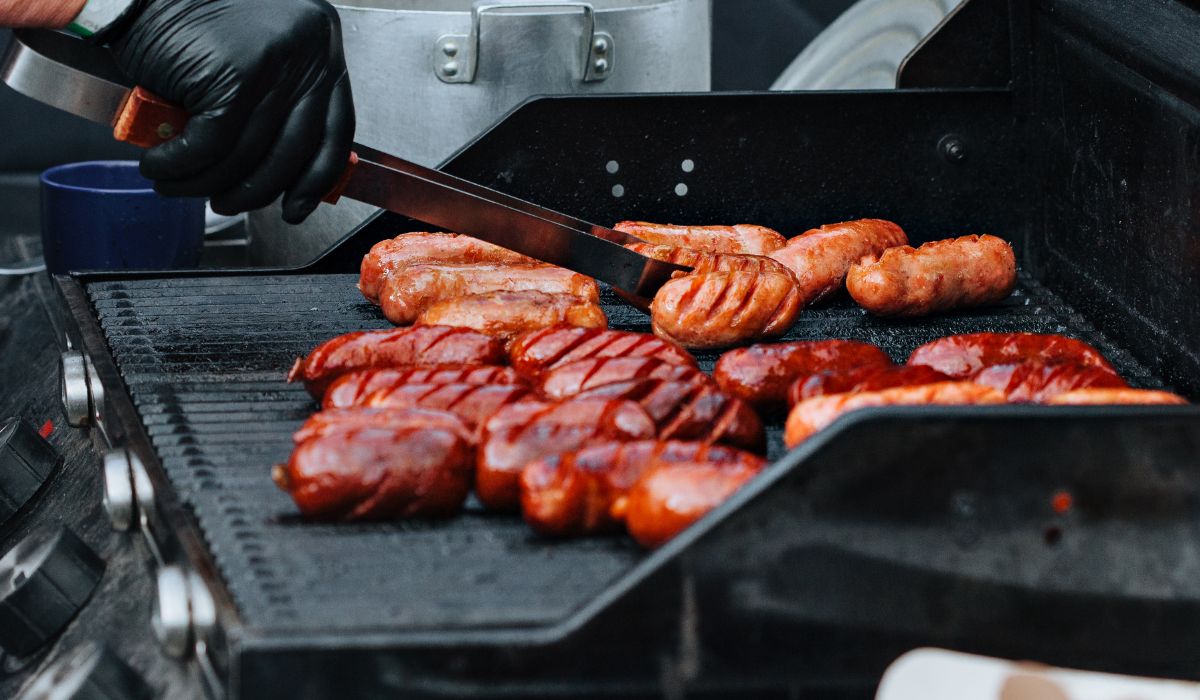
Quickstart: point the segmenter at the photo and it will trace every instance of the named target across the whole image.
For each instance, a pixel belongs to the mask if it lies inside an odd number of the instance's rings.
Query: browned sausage
[[[784,245],[787,239],[772,229],[754,225],[712,226],[685,226],[634,221],[624,221],[615,225],[614,229],[627,233],[648,243],[686,248],[715,253],[767,255]]]
[[[581,392],[575,396],[575,400],[598,399],[621,399],[635,401],[645,409],[658,426],[658,439],[695,441],[709,443],[724,443],[755,452],[765,452],[765,433],[759,417],[749,405],[722,392],[707,382],[703,383],[646,378],[640,378],[609,384]]]
[[[361,405],[369,395],[379,390],[390,389],[407,384],[470,384],[474,385],[497,384],[525,384],[525,380],[513,368],[485,365],[442,364],[373,369],[349,373],[338,378],[326,390],[322,404],[324,409],[349,407]]]
[[[644,474],[629,492],[624,517],[629,533],[641,546],[652,549],[664,544],[720,505],[759,473],[762,469],[745,465],[716,464],[707,462],[686,462],[682,463],[660,463]]]
[[[642,440],[655,437],[655,426],[652,420],[637,403],[618,400],[599,400],[550,403],[526,402],[506,407],[493,415],[485,424],[480,448],[477,454],[476,493],[482,503],[492,509],[513,510],[520,505],[519,480],[522,469],[529,463],[553,454],[571,451],[595,442]]]
[[[1062,393],[1049,398],[1046,403],[1052,405],[1149,405],[1157,404],[1170,405],[1188,404],[1185,398],[1176,394],[1164,391],[1124,388],[1085,388]]]
[[[1087,366],[1069,363],[1050,363],[1035,361],[992,365],[984,368],[970,377],[970,381],[995,388],[1003,393],[1009,402],[1043,402],[1056,395],[1083,388],[1120,388],[1128,386],[1115,372],[1108,368]],[[925,366],[914,364],[913,368]]]
[[[847,340],[820,340],[757,345],[732,350],[723,354],[716,364],[713,375],[718,385],[728,393],[765,409],[777,409],[784,405],[790,385],[798,378],[822,372],[844,372],[861,367],[892,366],[891,358],[882,350],[872,344]]]
[[[897,387],[878,391],[820,396],[799,402],[790,411],[785,428],[785,442],[789,448],[794,447],[829,425],[842,415],[862,408],[896,405],[941,405],[996,404],[1005,403],[1004,395],[992,388],[969,382],[943,382],[925,385]]]
[[[527,523],[540,534],[554,536],[579,536],[612,531],[620,528],[622,520],[611,515],[614,506],[622,513],[626,508],[624,501],[629,490],[645,472],[658,463],[701,461],[720,464],[741,465],[760,470],[766,463],[761,457],[729,447],[703,443],[655,440],[618,443],[605,443],[558,455],[554,455],[529,463],[522,472],[520,483],[522,512]]]
[[[673,364],[651,357],[595,357],[559,366],[542,374],[536,386],[539,394],[545,398],[555,400],[566,399],[587,390],[621,381],[642,378],[656,378],[674,381],[708,383],[710,378],[694,366]]]
[[[512,292],[494,292],[447,299],[435,303],[425,309],[418,318],[418,323],[471,328],[508,341],[525,332],[564,324],[593,329],[607,328],[607,318],[597,302],[567,294],[552,294],[531,290]]]
[[[317,347],[305,358],[298,359],[288,374],[288,382],[303,381],[313,397],[321,398],[330,383],[339,376],[353,371],[382,367],[393,367],[420,364],[505,364],[507,359],[502,342],[496,338],[468,329],[439,326],[416,326],[409,328],[349,333],[329,340]]]
[[[1116,372],[1099,351],[1085,342],[1059,335],[1026,333],[974,333],[944,337],[925,344],[914,350],[906,363],[910,365],[925,365],[957,379],[966,379],[988,366],[1015,362],[1034,361],[1053,363],[1065,363],[1104,368]]]
[[[401,325],[414,322],[422,311],[437,301],[469,295],[500,291],[517,291],[532,290],[555,294],[570,294],[596,303],[600,299],[597,283],[589,277],[556,266],[543,264],[422,264],[397,270],[387,277],[382,287],[380,301],[384,314],[391,322]]]
[[[753,340],[781,336],[791,327],[803,307],[793,276],[783,272],[716,272],[686,275],[667,282],[657,293],[651,305],[652,328],[655,334],[688,348],[701,349],[723,348]]]
[[[790,239],[784,247],[769,255],[788,267],[796,276],[802,303],[806,305],[818,302],[841,289],[851,266],[865,257],[879,255],[889,248],[908,244],[908,239],[903,230],[893,222],[876,219],[863,219],[822,226]]]
[[[983,235],[929,242],[917,248],[904,246],[888,249],[879,256],[851,267],[846,280],[847,289],[854,300],[870,313],[880,316],[917,317],[949,310],[974,307],[999,301],[1010,295],[1016,284],[1016,261],[1011,245],[999,237]]]
[[[671,364],[695,366],[697,362],[689,353],[678,345],[649,334],[621,331],[559,326],[530,332],[518,337],[509,348],[509,357],[514,370],[531,380],[537,379],[543,372],[580,360],[617,357],[658,359]]]
[[[692,268],[692,273],[697,274],[712,272],[790,272],[786,266],[770,257],[762,255],[718,253],[707,252],[696,249],[646,243],[630,243],[626,247],[644,256]],[[689,273],[674,273],[678,275]]]
[[[375,244],[364,258],[360,270],[359,289],[370,302],[378,303],[383,280],[397,270],[424,263],[484,263],[505,264],[516,263],[537,264],[536,260],[498,246],[464,235],[452,233],[411,232]]]
[[[904,386],[914,386],[948,381],[952,381],[951,377],[923,365],[908,366],[868,365],[844,371],[827,371],[800,377],[790,387],[788,397],[789,406],[806,399],[831,394],[873,391]]]
[[[461,419],[449,412],[434,410],[406,408],[368,408],[357,407],[345,409],[330,409],[314,413],[293,436],[294,443],[298,445],[308,440],[339,432],[357,431],[366,428],[387,428],[426,427],[448,430],[459,435],[469,442],[473,442],[474,436]]]
[[[415,384],[406,384],[389,389],[380,390],[366,397],[363,406],[381,408],[421,408],[451,412],[462,420],[473,431],[502,407],[531,397],[530,391],[522,385]]]

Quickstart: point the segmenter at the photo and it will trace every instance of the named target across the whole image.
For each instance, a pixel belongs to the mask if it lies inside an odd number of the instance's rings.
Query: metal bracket
[[[614,62],[614,40],[609,33],[596,30],[595,8],[588,2],[498,2],[494,1],[476,2],[472,9],[472,25],[469,35],[449,34],[439,38],[434,49],[433,59],[434,71],[440,81],[447,83],[472,83],[477,76],[480,48],[480,30],[484,14],[499,9],[577,9],[582,11],[584,22],[581,47],[583,62],[582,82],[596,82],[605,80],[612,73]]]

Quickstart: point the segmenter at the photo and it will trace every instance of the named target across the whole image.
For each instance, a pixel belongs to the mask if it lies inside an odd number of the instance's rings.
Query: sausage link
[[[973,382],[992,387],[1004,393],[1009,402],[1043,402],[1056,395],[1083,388],[1122,388],[1128,385],[1110,368],[1086,366],[1068,363],[1049,363],[1037,361],[1016,362],[984,367],[969,378]]]
[[[761,255],[767,255],[783,246],[787,241],[781,234],[769,228],[747,224],[728,226],[685,226],[669,224],[658,224],[636,221],[624,221],[615,225],[614,229],[634,236],[648,243],[693,249],[713,253]]]
[[[904,231],[893,222],[876,219],[863,219],[822,226],[790,239],[784,247],[771,253],[771,257],[788,267],[797,277],[802,304],[809,305],[820,301],[841,289],[851,266],[865,257],[877,256],[892,247],[905,245],[909,242]]]
[[[592,302],[599,302],[599,290],[595,281],[587,276],[548,264],[423,264],[397,270],[386,279],[381,290],[380,303],[385,316],[392,322],[398,325],[413,323],[422,311],[437,301],[470,295],[501,291],[521,291],[530,290],[556,294],[570,294]]]
[[[292,437],[296,446],[312,439],[335,433],[355,431],[367,428],[389,428],[424,427],[446,430],[456,433],[469,443],[473,443],[474,435],[460,418],[453,414],[445,411],[408,408],[356,408],[324,410],[313,414]]]
[[[572,397],[584,391],[609,384],[640,378],[656,378],[673,381],[695,383],[709,383],[709,377],[694,366],[674,364],[651,357],[595,357],[558,366],[542,374],[536,386],[539,394],[546,399],[560,400]]]
[[[607,317],[597,302],[568,294],[553,294],[532,290],[512,292],[495,292],[445,299],[434,303],[425,309],[417,319],[418,323],[471,328],[508,341],[525,332],[563,324],[594,329],[607,328]]]
[[[760,469],[766,464],[761,457],[729,447],[696,442],[654,440],[619,443],[606,443],[540,459],[530,463],[522,471],[520,481],[522,513],[527,523],[540,534],[550,536],[579,536],[609,532],[620,529],[625,510],[628,491],[647,470],[659,463],[702,461],[711,463]]]
[[[420,264],[431,263],[481,263],[510,264],[514,263],[537,264],[536,260],[481,240],[455,233],[412,232],[379,242],[364,256],[360,269],[359,289],[370,302],[378,303],[384,279],[397,270]]]
[[[729,465],[704,462],[684,462],[680,463],[660,463],[645,473],[629,492],[625,518],[627,529],[636,542],[645,548],[652,549],[661,546],[689,527],[720,505],[759,473],[761,469],[743,465]]]
[[[832,394],[874,391],[903,386],[914,386],[949,381],[953,381],[951,377],[925,366],[910,366],[868,365],[844,371],[827,371],[800,377],[789,388],[788,405],[794,405],[805,399]]]
[[[944,337],[925,344],[914,350],[906,363],[910,365],[925,365],[957,379],[966,379],[979,372],[982,368],[993,365],[1027,361],[1037,361],[1051,363],[1068,363],[1103,368],[1117,373],[1099,351],[1085,342],[1059,335],[1026,333],[974,333]]]
[[[726,352],[718,360],[713,375],[718,385],[726,392],[764,409],[773,410],[783,406],[787,398],[789,387],[798,378],[822,372],[843,372],[865,366],[892,366],[892,360],[883,350],[871,344],[847,340],[820,340],[755,345]]]
[[[475,430],[502,407],[530,398],[532,393],[523,385],[418,384],[407,384],[388,389],[380,390],[366,397],[362,405],[374,408],[420,408],[450,412],[459,417],[471,430]]]
[[[1049,398],[1045,403],[1052,405],[1180,405],[1189,403],[1185,398],[1171,392],[1128,388],[1084,388],[1062,393]]]
[[[1016,261],[1011,245],[997,236],[983,235],[929,242],[917,248],[904,246],[888,249],[877,257],[852,266],[846,278],[847,289],[854,300],[867,311],[878,316],[917,317],[955,309],[969,308],[996,302],[1010,296],[1016,284]]]
[[[790,410],[785,427],[785,443],[791,449],[829,425],[842,415],[862,408],[897,405],[961,405],[1005,403],[1004,395],[992,388],[968,382],[942,382],[925,385],[897,387],[878,391],[849,394],[836,394],[816,397],[799,402]]]
[[[781,263],[766,255],[718,253],[707,252],[696,249],[646,243],[631,243],[624,246],[646,257],[692,268],[692,273],[675,273],[676,275],[689,274],[700,274],[712,272],[753,272],[757,273],[774,272],[791,273],[789,269]]]
[[[651,305],[652,328],[655,334],[688,348],[701,349],[723,348],[753,340],[781,336],[791,327],[803,307],[793,276],[789,273],[716,272],[688,275],[671,280],[658,291]]]
[[[507,358],[502,341],[469,329],[440,326],[416,326],[409,328],[355,332],[336,337],[320,345],[305,358],[298,359],[288,374],[288,382],[303,381],[314,398],[321,398],[331,382],[339,376],[356,370],[423,364],[505,364]]]
[[[342,376],[331,383],[324,395],[322,406],[326,409],[351,407],[361,405],[369,395],[377,391],[394,388],[407,384],[421,384],[522,385],[526,382],[513,368],[487,365],[440,364],[436,365],[373,369],[354,372]]]
[[[670,364],[696,367],[696,361],[689,353],[678,345],[649,334],[603,329],[556,326],[527,333],[517,338],[509,348],[509,359],[514,369],[524,377],[535,380],[544,372],[580,360],[617,357],[657,359]]]
[[[495,413],[485,424],[481,445],[477,453],[476,494],[484,505],[495,510],[515,510],[520,504],[519,481],[522,469],[531,462],[552,455],[572,451],[595,442],[640,440],[654,438],[655,424],[642,408],[633,402],[617,400],[597,400],[550,403],[527,402],[506,407]]]

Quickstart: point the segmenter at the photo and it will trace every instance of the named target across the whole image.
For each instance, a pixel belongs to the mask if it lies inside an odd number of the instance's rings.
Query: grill
[[[234,697],[293,697],[298,695],[547,696],[794,694],[802,690],[853,697],[869,691],[885,664],[914,645],[930,643],[1093,668],[1195,677],[1200,651],[1200,412],[1194,409],[989,407],[889,408],[856,413],[785,456],[778,422],[769,428],[774,466],[711,516],[654,554],[643,553],[622,537],[553,542],[537,539],[517,517],[489,514],[472,502],[464,516],[445,522],[333,525],[305,523],[268,474],[290,452],[290,434],[316,406],[301,388],[282,383],[293,358],[337,333],[389,326],[354,288],[358,262],[370,243],[422,225],[381,213],[304,270],[211,274],[93,274],[57,279],[82,344],[106,387],[106,429],[147,463],[159,504],[148,525],[167,559],[188,561],[215,595],[219,624],[206,641],[211,665]],[[761,223],[784,230],[868,215],[896,219],[917,242],[967,232],[995,232],[1014,242],[1023,269],[1018,291],[1000,307],[913,322],[875,321],[844,300],[804,313],[789,339],[850,338],[874,342],[900,361],[917,345],[942,335],[989,330],[1069,334],[1095,344],[1133,385],[1200,392],[1192,221],[1200,212],[1164,218],[1163,202],[1188,190],[1195,169],[1178,171],[1170,158],[1200,143],[1200,117],[1178,92],[1194,74],[1118,62],[1103,42],[1134,41],[1119,9],[1089,0],[1032,3],[970,0],[904,75],[912,90],[887,93],[666,96],[543,99],[525,105],[445,165],[451,173],[588,218]],[[957,65],[937,57],[983,26],[1002,26],[1017,50]],[[647,319],[604,293],[611,327],[647,331]],[[1187,20],[1166,10],[1138,19],[1153,30],[1186,37]],[[1071,492],[1075,508],[1055,514],[1050,499]],[[1160,128],[1152,132],[1122,126],[1149,120]]]

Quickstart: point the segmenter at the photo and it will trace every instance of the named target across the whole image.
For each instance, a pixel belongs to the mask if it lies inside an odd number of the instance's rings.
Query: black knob
[[[18,700],[148,700],[153,692],[140,675],[104,645],[87,644],[76,652],[57,661],[36,678],[19,697]]]
[[[15,656],[24,656],[36,650],[62,630],[87,601],[101,578],[105,565],[93,550],[68,529],[58,527],[35,531],[23,539],[0,560],[0,647]]]
[[[0,425],[0,526],[4,523],[34,496],[43,484],[52,470],[62,462],[61,455],[29,425],[20,419],[12,418]]]

